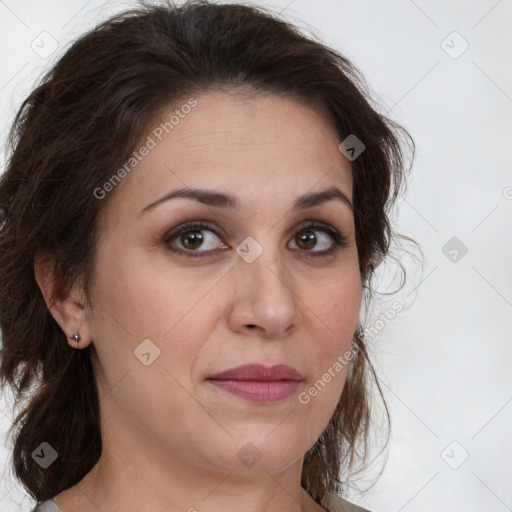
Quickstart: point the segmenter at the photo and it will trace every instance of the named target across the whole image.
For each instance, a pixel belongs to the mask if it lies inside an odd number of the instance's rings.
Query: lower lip
[[[209,379],[209,382],[222,389],[233,394],[237,395],[254,402],[275,402],[286,398],[294,394],[302,385],[302,381],[279,380],[281,381],[246,381],[230,379]]]

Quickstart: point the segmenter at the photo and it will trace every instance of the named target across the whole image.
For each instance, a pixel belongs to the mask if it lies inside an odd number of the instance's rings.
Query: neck
[[[231,471],[218,471],[192,464],[187,460],[163,458],[162,453],[154,453],[148,445],[133,451],[125,448],[131,444],[116,444],[104,443],[101,458],[91,471],[75,486],[58,495],[55,500],[63,512],[108,510],[112,512],[133,512],[141,510],[148,512],[174,511],[201,512],[283,512],[312,512],[325,511],[299,486],[303,460],[300,459],[281,472],[249,471],[242,473]]]

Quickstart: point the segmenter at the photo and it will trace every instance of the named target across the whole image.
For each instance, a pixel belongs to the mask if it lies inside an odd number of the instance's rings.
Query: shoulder
[[[336,495],[328,492],[322,501],[322,505],[330,512],[370,512],[370,511],[354,504]]]
[[[53,500],[54,499],[50,499],[36,506],[31,512],[62,512],[62,511]]]

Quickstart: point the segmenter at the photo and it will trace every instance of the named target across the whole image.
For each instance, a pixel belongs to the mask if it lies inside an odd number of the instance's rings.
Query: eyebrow
[[[240,202],[235,196],[217,191],[197,188],[182,188],[170,192],[143,208],[139,215],[152,209],[164,202],[177,198],[182,198],[191,199],[212,207],[224,208],[239,211],[240,209]],[[339,200],[353,211],[353,207],[347,195],[336,187],[332,186],[331,187],[319,192],[305,194],[297,198],[291,210],[295,212],[316,206],[331,200]]]

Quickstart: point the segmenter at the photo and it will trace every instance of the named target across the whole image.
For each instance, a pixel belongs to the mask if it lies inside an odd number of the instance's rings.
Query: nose
[[[249,263],[241,257],[230,272],[231,307],[229,321],[231,329],[236,332],[254,335],[270,339],[280,339],[286,337],[298,327],[302,318],[301,305],[291,270],[287,267],[282,254],[278,254],[283,249],[264,247],[262,253],[253,261]]]

